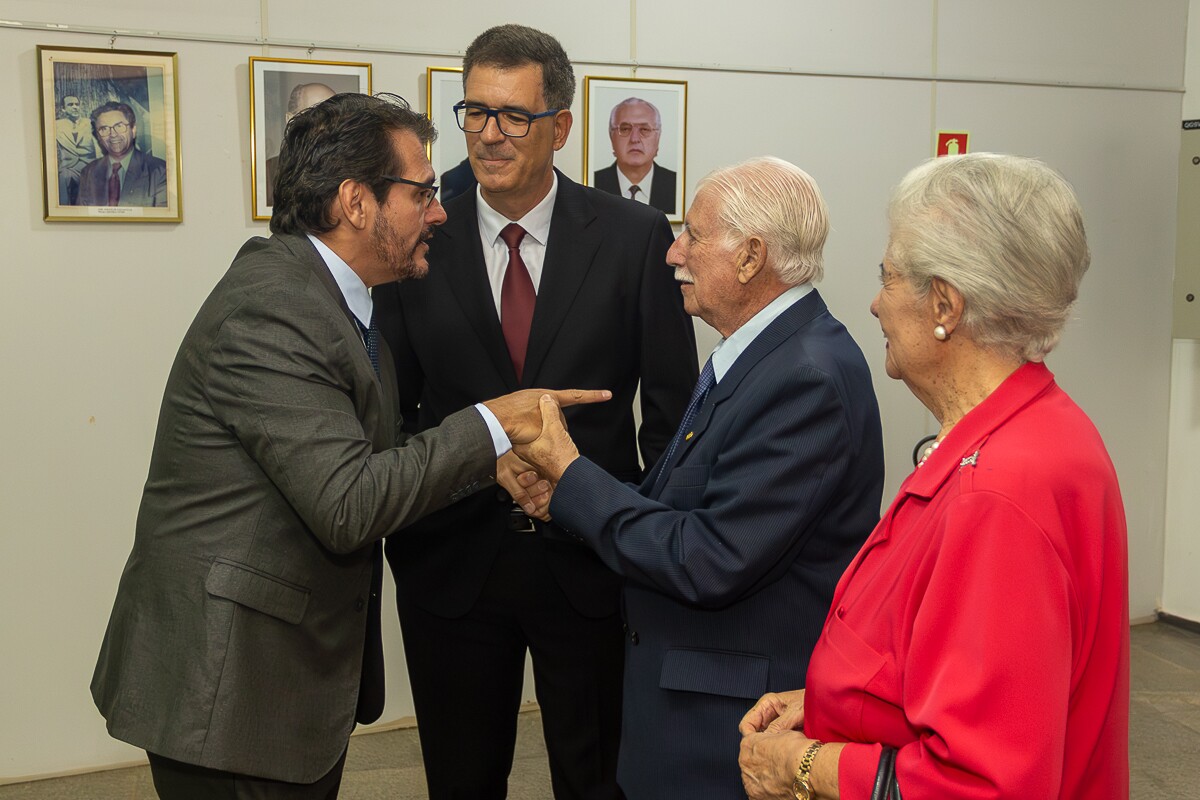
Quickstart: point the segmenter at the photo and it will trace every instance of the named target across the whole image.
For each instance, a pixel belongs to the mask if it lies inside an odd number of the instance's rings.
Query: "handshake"
[[[571,462],[580,456],[569,434],[561,409],[568,406],[608,401],[612,395],[609,390],[554,390],[528,389],[482,403],[498,418],[514,448],[497,461],[497,482],[506,489],[527,515],[546,521],[550,519],[548,508],[553,488]]]

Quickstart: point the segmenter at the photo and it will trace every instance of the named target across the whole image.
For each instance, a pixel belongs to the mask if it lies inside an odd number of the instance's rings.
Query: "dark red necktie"
[[[107,203],[108,206],[117,206],[119,202],[121,191],[121,184],[119,175],[121,167],[120,162],[113,164],[112,172],[108,180],[108,184],[107,188],[108,192]]]
[[[519,245],[527,232],[518,225],[510,222],[499,234],[509,249],[509,261],[503,278],[501,290],[501,323],[508,350],[519,382],[522,378],[536,296],[532,280],[519,251]]]

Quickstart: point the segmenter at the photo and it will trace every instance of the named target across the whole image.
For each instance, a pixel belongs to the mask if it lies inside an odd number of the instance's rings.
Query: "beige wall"
[[[1174,340],[1173,349],[1169,439],[1164,582],[1161,606],[1167,613],[1200,622],[1200,526],[1200,340]],[[1187,91],[1183,99],[1182,120],[1200,119],[1200,0],[1190,0],[1185,81]],[[1200,225],[1200,220],[1178,220],[1179,225]]]
[[[117,36],[117,48],[178,51],[184,222],[172,225],[43,223],[35,49],[38,44],[109,47],[110,35],[33,26],[0,26],[0,89],[9,100],[0,131],[9,153],[0,210],[7,254],[0,317],[4,387],[0,392],[0,607],[0,779],[123,762],[139,753],[107,737],[86,688],[131,536],[163,384],[176,347],[197,307],[245,237],[265,233],[265,224],[250,222],[247,60],[252,55],[374,62],[374,87],[421,99],[426,66],[452,66],[472,35],[494,23],[520,20],[559,35],[582,75],[630,76],[632,60],[644,65],[636,75],[689,80],[688,193],[707,170],[768,152],[795,161],[814,174],[826,193],[833,221],[822,291],[872,361],[884,416],[889,496],[909,469],[912,445],[933,426],[922,406],[882,372],[882,339],[868,309],[886,236],[883,211],[889,187],[929,153],[936,128],[971,130],[971,147],[1037,155],[1063,171],[1082,195],[1094,256],[1075,318],[1049,366],[1100,427],[1117,464],[1129,512],[1132,616],[1153,614],[1162,591],[1176,168],[1187,0],[1160,0],[1153,15],[1119,0],[887,1],[842,4],[785,0],[599,0],[586,6],[525,0],[482,11],[463,1],[426,6],[365,0],[348,15],[342,5],[276,0],[176,4],[139,0],[113,5],[45,0],[0,0],[0,19],[158,32],[145,38]],[[390,669],[387,721],[412,714],[395,618],[385,618]],[[576,104],[577,127],[558,164],[568,175],[580,175],[583,113]],[[1013,552],[1013,589],[1020,591],[1020,553]],[[1046,442],[1044,459],[1070,443]],[[716,336],[705,328],[700,347],[711,347]]]

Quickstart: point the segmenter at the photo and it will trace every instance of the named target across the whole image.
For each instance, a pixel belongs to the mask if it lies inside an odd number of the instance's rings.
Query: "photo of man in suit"
[[[597,189],[648,204],[668,214],[676,212],[677,173],[656,163],[662,132],[662,119],[658,108],[647,100],[631,97],[614,106],[610,114],[609,131],[615,161],[612,165],[594,172],[594,184]]]
[[[688,312],[702,318],[724,336],[706,365],[682,423],[665,455],[639,485],[622,484],[580,452],[547,404],[543,436],[517,452],[555,486],[549,512],[562,528],[587,543],[609,567],[625,578],[624,605],[628,629],[618,782],[628,798],[703,797],[707,800],[745,798],[738,762],[741,717],[762,693],[804,681],[810,652],[823,626],[837,580],[878,519],[884,467],[880,419],[868,365],[847,330],[832,316],[812,283],[822,278],[827,212],[816,183],[798,167],[775,158],[758,158],[711,174],[700,183],[683,232],[667,256]]]
[[[58,204],[63,205],[76,205],[78,201],[80,175],[85,166],[98,156],[89,118],[83,114],[80,97],[73,95],[67,95],[62,98],[61,114],[56,120],[56,137],[58,180]]]
[[[324,83],[310,82],[295,85],[289,94],[283,121],[283,129],[299,112],[311,107],[333,96],[336,92]],[[265,163],[266,173],[266,203],[270,206],[274,205],[275,180],[278,167],[278,154],[267,159]]]
[[[132,107],[125,103],[110,101],[95,107],[90,116],[92,131],[105,155],[89,163],[81,172],[79,182],[78,204],[84,206],[167,207],[166,161],[138,149],[136,118]]]
[[[567,141],[573,121],[574,71],[558,40],[518,24],[486,30],[468,47],[464,60],[464,101],[455,107],[478,186],[447,204],[448,219],[430,241],[430,279],[377,290],[382,332],[394,352],[406,425],[417,432],[497,391],[549,383],[611,388],[614,398],[606,404],[566,411],[575,441],[603,469],[626,480],[638,480],[643,467],[659,457],[678,423],[697,373],[694,332],[664,259],[673,237],[663,213],[575,183],[554,168],[554,155]],[[512,760],[527,652],[531,656],[556,798],[619,798],[614,772],[619,728],[622,643],[618,578],[578,541],[518,509],[504,492],[488,491],[465,499],[387,539],[431,800],[504,798]],[[635,424],[634,397],[640,383],[641,426]]]
[[[448,503],[494,484],[499,457],[541,429],[535,392],[526,391],[465,408],[413,438],[400,431],[396,381],[389,352],[374,324],[370,286],[424,276],[428,238],[446,216],[437,200],[425,146],[434,136],[433,124],[396,97],[341,94],[295,118],[280,153],[281,185],[268,239],[250,238],[202,306],[186,334],[168,378],[131,553],[124,570],[92,682],[92,694],[112,736],[147,750],[156,791],[163,800],[223,797],[336,798],[351,730],[378,718],[385,702],[379,597],[382,581],[382,537]],[[534,512],[546,488],[510,480],[504,486]],[[603,392],[563,392],[563,405],[604,399]]]

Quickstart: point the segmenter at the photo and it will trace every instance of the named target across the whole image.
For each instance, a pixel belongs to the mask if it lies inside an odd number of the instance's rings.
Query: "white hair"
[[[828,211],[818,186],[811,176],[795,165],[776,157],[766,156],[751,159],[713,172],[700,181],[696,192],[709,189],[719,201],[719,216],[727,229],[727,242],[736,244],[752,236],[760,237],[767,246],[768,257],[778,278],[789,286],[818,281],[823,277],[823,248],[828,232]]]
[[[641,104],[647,106],[654,112],[655,120],[655,128],[661,130],[662,125],[661,114],[656,106],[652,103],[646,100],[635,97],[631,97],[622,101],[614,106],[610,113],[610,119],[609,126],[610,130],[616,128],[616,118],[618,110],[623,107],[635,104]]]
[[[1038,160],[1010,155],[977,153],[933,159],[912,170],[894,190],[889,206],[890,238],[887,255],[896,269],[912,283],[916,291],[925,296],[935,276],[954,286],[965,298],[962,325],[977,343],[1028,361],[1040,361],[1056,346],[1091,260],[1080,208],[1072,188],[1060,174]]]

